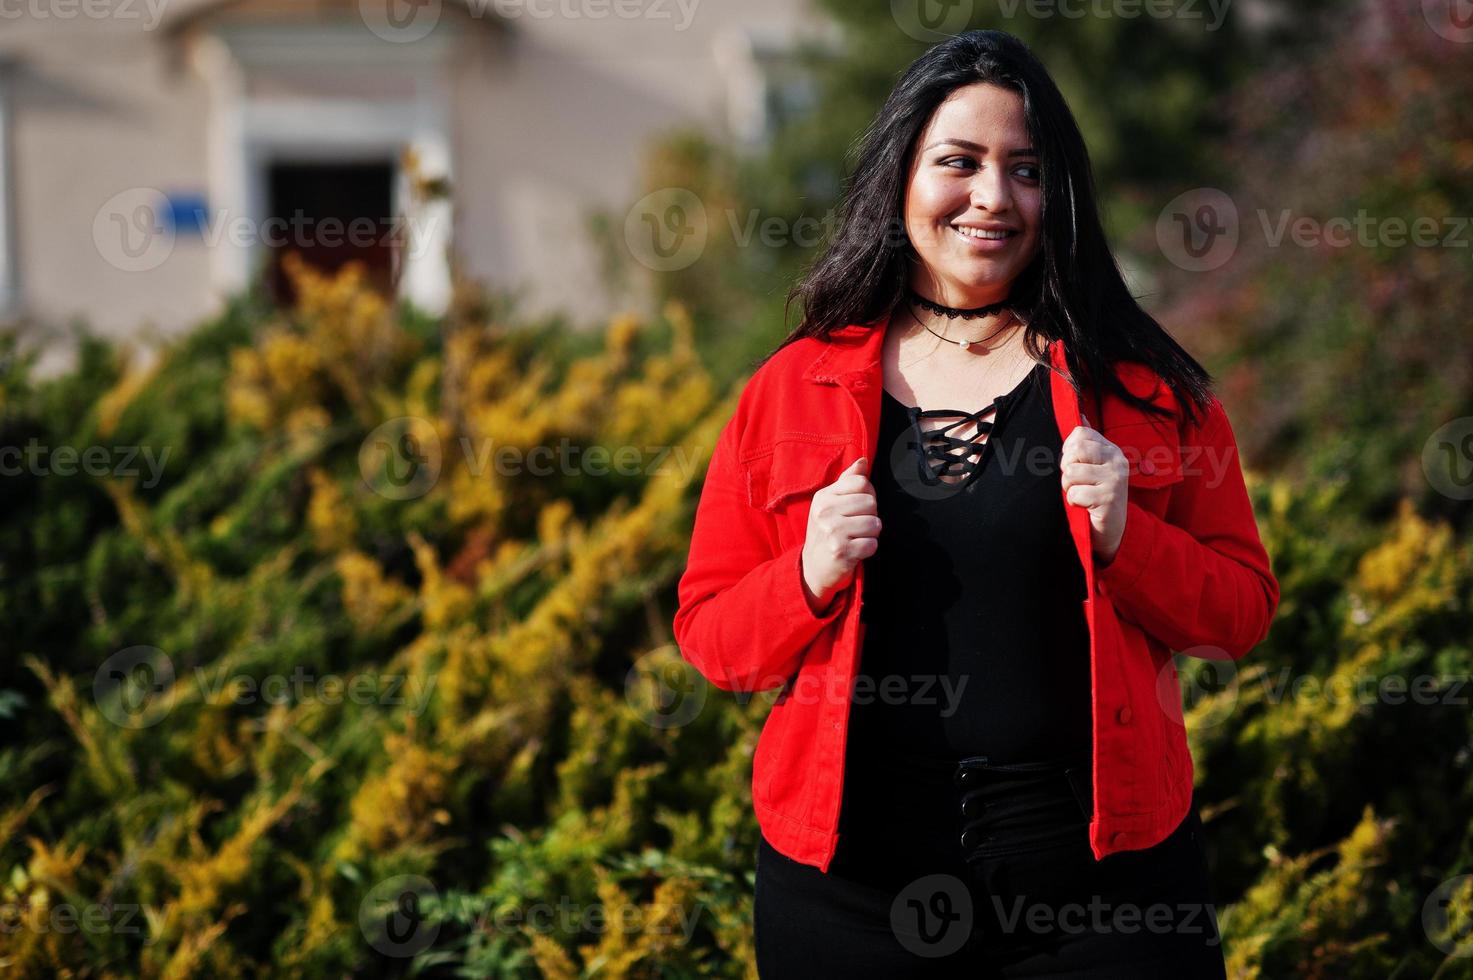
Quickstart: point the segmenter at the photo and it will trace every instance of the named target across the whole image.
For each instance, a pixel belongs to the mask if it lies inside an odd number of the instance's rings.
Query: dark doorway
[[[284,306],[295,302],[295,291],[280,262],[288,251],[297,251],[309,265],[326,272],[336,271],[345,263],[356,259],[365,266],[367,282],[387,296],[393,296],[397,241],[391,207],[394,166],[392,162],[348,163],[299,163],[279,162],[268,165],[268,217],[273,219],[262,232],[268,251],[267,287],[274,301]]]

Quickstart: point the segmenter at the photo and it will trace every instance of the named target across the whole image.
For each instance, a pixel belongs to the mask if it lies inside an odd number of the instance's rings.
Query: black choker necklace
[[[938,315],[944,315],[952,319],[959,317],[969,319],[995,314],[1009,308],[1009,300],[1005,300],[984,306],[968,309],[955,308],[936,303],[922,296],[912,288],[908,288],[909,295],[913,300],[924,308]]]

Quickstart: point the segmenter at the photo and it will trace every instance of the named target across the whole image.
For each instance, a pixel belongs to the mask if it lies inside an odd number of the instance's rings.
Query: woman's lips
[[[949,226],[954,236],[960,239],[970,247],[978,252],[993,252],[1006,249],[1019,233],[1015,230],[1009,230],[1005,238],[997,239],[990,239],[970,236],[960,231],[954,226]]]

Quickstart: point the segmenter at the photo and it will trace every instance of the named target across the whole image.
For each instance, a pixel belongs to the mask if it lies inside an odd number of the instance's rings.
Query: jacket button
[[[1156,473],[1156,466],[1153,461],[1147,458],[1143,458],[1139,465],[1139,469],[1142,474],[1149,475]]]
[[[968,829],[961,834],[959,840],[963,849],[969,851],[983,842],[983,837],[976,829]]]
[[[980,777],[980,773],[976,770],[970,769],[960,769],[955,772],[954,779],[955,783],[958,787],[965,788],[975,785],[978,781]]]
[[[961,805],[961,812],[964,817],[972,817],[980,815],[985,805],[980,799],[973,797],[963,801]]]
[[[841,727],[841,723],[837,721],[832,723],[833,730],[839,731]]]
[[[1125,832],[1116,832],[1111,835],[1111,843],[1118,845],[1125,839]]]
[[[1118,723],[1123,725],[1129,723],[1132,717],[1132,713],[1131,709],[1128,705],[1118,709],[1117,716]]]

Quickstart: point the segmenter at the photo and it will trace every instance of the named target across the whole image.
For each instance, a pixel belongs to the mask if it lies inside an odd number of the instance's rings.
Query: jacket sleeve
[[[1185,651],[1200,645],[1222,648],[1233,660],[1239,659],[1266,637],[1278,605],[1280,589],[1259,535],[1240,464],[1235,438],[1221,403],[1214,397],[1200,426],[1188,426],[1181,445],[1184,479],[1173,486],[1165,520],[1129,501],[1126,527],[1115,557],[1095,572],[1118,610],[1174,650]]]
[[[807,647],[848,603],[851,588],[832,598],[831,607],[821,616],[814,615],[804,594],[801,563],[802,541],[774,555],[772,516],[748,503],[743,472],[736,460],[737,425],[729,421],[718,436],[697,506],[687,564],[677,587],[678,606],[672,629],[682,656],[719,689],[752,693],[782,687],[796,672]]]

